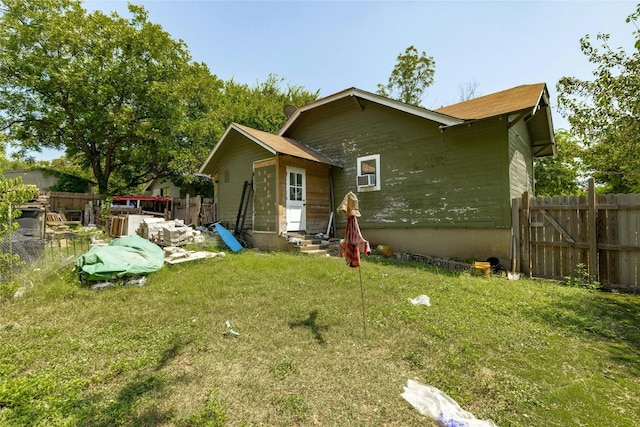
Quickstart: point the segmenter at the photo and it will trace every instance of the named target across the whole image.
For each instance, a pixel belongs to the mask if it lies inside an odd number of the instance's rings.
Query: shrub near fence
[[[521,199],[514,199],[514,207],[518,212],[514,225],[519,241],[518,248],[521,271],[532,276],[562,280],[574,276],[586,268],[590,279],[601,284],[604,288],[621,290],[636,293],[640,293],[640,194],[594,195],[594,184],[590,179],[589,196],[562,196],[538,198],[530,198],[526,192]]]

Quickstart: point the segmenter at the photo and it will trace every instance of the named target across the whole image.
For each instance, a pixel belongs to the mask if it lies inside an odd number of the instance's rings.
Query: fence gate
[[[588,196],[562,196],[538,198],[530,198],[526,192],[521,199],[514,199],[514,258],[519,262],[521,271],[531,276],[562,280],[570,276],[577,277],[581,271],[587,272],[591,278],[606,287],[619,289],[636,293],[640,292],[640,194],[595,195],[594,181],[590,179]]]

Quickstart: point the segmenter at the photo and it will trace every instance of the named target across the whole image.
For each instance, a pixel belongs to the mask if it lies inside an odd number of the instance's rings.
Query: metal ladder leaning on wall
[[[234,229],[235,236],[240,236],[244,227],[248,206],[250,202],[253,189],[253,179],[254,175],[252,174],[250,181],[245,181],[244,183],[242,195]]]

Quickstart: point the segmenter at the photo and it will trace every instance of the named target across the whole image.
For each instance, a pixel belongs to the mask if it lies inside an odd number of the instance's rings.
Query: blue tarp
[[[164,250],[157,245],[137,235],[131,235],[115,239],[107,246],[98,246],[91,248],[88,252],[76,259],[75,264],[82,272],[82,279],[91,281],[116,279],[124,276],[145,274],[157,271],[164,265]]]

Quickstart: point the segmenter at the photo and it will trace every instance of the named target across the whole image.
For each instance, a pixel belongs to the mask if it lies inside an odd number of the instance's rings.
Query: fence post
[[[189,225],[191,223],[190,220],[190,196],[188,192],[186,195],[186,199],[184,217],[184,221],[185,225]]]
[[[597,231],[596,227],[597,221],[596,216],[597,212],[596,207],[596,199],[594,178],[589,178],[588,183],[588,219],[589,223],[587,227],[589,231],[589,274],[590,280],[599,281],[599,269],[597,257]]]
[[[202,199],[200,195],[198,195],[194,197],[194,207],[195,211],[194,216],[194,224],[196,227],[201,225],[200,222],[201,211],[202,203]]]
[[[522,196],[521,211],[522,237],[522,253],[521,268],[523,273],[530,277],[532,276],[531,259],[530,226],[530,199],[529,192],[525,191]]]
[[[520,256],[521,252],[520,247],[521,234],[520,213],[520,199],[515,197],[512,201],[512,232],[510,244],[510,268],[511,272],[517,272],[521,265]]]

